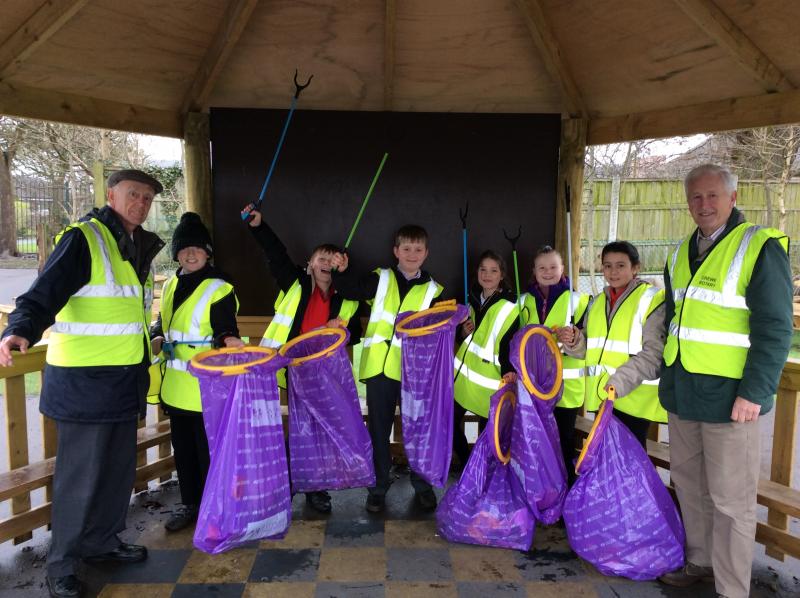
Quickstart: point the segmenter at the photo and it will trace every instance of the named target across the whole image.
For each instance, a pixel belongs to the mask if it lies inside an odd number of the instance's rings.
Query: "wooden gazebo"
[[[563,180],[580,189],[585,145],[796,122],[800,120],[800,34],[800,2],[785,0],[570,0],[260,0],[4,0],[0,6],[0,113],[10,115],[180,138],[185,141],[185,170],[189,207],[207,217],[212,213],[208,107],[286,108],[292,89],[291,81],[296,66],[315,74],[314,86],[303,96],[303,109],[416,112],[545,113],[562,115],[558,194],[563,194]],[[773,458],[772,486],[762,486],[759,501],[771,507],[770,526],[759,525],[760,541],[800,556],[800,539],[785,532],[788,513],[800,517],[800,499],[790,492],[794,420],[797,410],[798,368],[789,363],[782,379],[776,430],[777,461]],[[16,378],[42,367],[39,362],[4,373],[4,379]],[[564,219],[557,216],[555,237],[565,248]],[[573,230],[580,230],[580,210],[572,210]],[[11,536],[31,528],[28,522],[10,529]],[[580,240],[576,234],[571,250],[577,258]],[[3,499],[20,493],[4,490]]]
[[[582,158],[585,145],[800,121],[800,36],[796,35],[800,4],[783,0],[677,0],[654,2],[619,0],[449,0],[295,1],[221,0],[160,2],[153,0],[5,0],[0,11],[0,113],[180,138],[185,140],[188,205],[207,217],[211,212],[207,112],[208,106],[285,108],[295,67],[300,65],[317,75],[314,87],[303,98],[303,108],[336,110],[523,113],[559,113],[563,116],[560,173],[577,187],[582,175]],[[573,209],[574,230],[579,230],[580,212]],[[563,223],[558,222],[556,234],[563,245]]]

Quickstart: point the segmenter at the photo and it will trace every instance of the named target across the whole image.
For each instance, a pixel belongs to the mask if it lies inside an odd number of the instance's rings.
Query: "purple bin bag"
[[[563,514],[569,543],[576,554],[607,575],[621,576],[636,580],[652,580],[667,572],[679,569],[684,565],[685,532],[674,502],[644,450],[627,427],[613,416],[613,401],[606,400],[602,405],[588,442],[578,462],[578,479],[568,493]]]
[[[523,328],[514,335],[510,349],[510,359],[518,375],[516,392],[518,398],[513,431],[513,445],[522,448],[513,452],[511,465],[517,474],[524,488],[531,508],[541,522],[548,525],[557,522],[560,517],[568,489],[566,468],[560,446],[559,436],[553,410],[563,391],[563,383],[552,393],[557,376],[560,359],[560,353],[546,327],[531,325]],[[553,393],[551,398],[545,400],[529,392],[529,387],[543,397]]]
[[[453,367],[455,332],[457,325],[466,318],[468,312],[466,306],[454,305],[451,309],[433,308],[419,312],[405,312],[397,315],[395,335],[402,340],[401,409],[404,449],[411,469],[431,484],[438,487],[444,487],[448,476],[452,450],[454,394]],[[418,335],[413,332],[428,326],[436,327],[426,332]],[[412,319],[403,324],[405,319],[413,315]]]
[[[204,417],[211,456],[211,461],[194,536],[194,546],[205,552],[216,554],[256,540],[268,538],[278,539],[285,535],[291,521],[291,500],[276,372],[287,365],[288,358],[275,354],[263,363],[248,365],[245,373],[223,375],[190,365],[190,372],[199,379],[202,402],[205,410]],[[203,359],[202,365],[227,366],[251,363],[264,358],[266,354],[246,349],[235,352],[218,353]]]
[[[449,541],[528,551],[533,542],[536,521],[534,513],[529,508],[527,498],[518,478],[511,466],[500,461],[496,451],[494,432],[500,399],[507,394],[513,398],[515,386],[508,384],[490,398],[489,423],[476,442],[459,481],[448,489],[442,499],[436,513],[438,533]],[[507,398],[499,414],[498,428],[501,452],[506,455],[510,447],[512,460],[517,447],[512,433],[516,410]]]
[[[289,415],[289,457],[292,488],[294,492],[304,492],[374,486],[375,478],[371,441],[363,419],[351,364],[346,349],[349,334],[346,329],[328,332],[320,331],[287,347],[284,355],[293,359],[322,354],[297,364],[290,364],[288,369]]]

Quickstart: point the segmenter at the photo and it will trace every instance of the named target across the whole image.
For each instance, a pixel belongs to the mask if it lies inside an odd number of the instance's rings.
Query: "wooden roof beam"
[[[762,84],[766,92],[787,91],[796,88],[782,72],[712,0],[673,0],[677,6],[699,26],[709,37],[730,54],[741,67]]]
[[[385,28],[384,51],[384,110],[391,111],[393,106],[394,82],[395,49],[396,45],[396,0],[386,0],[385,5]]]
[[[784,92],[714,101],[681,107],[592,119],[589,124],[587,144],[592,145],[613,143],[641,139],[656,138],[793,123],[800,122],[800,89]]]
[[[230,0],[220,25],[197,71],[193,82],[185,96],[181,108],[181,113],[184,114],[202,109],[214,87],[223,67],[245,28],[259,0]]]
[[[559,86],[565,109],[569,116],[586,118],[589,114],[579,90],[561,53],[560,47],[545,16],[539,0],[515,0],[524,18],[529,30],[533,41],[553,82]]]
[[[124,103],[53,91],[19,86],[0,82],[0,114],[29,118],[61,122],[79,125],[171,137],[181,138],[183,134],[183,126],[179,113]]]
[[[31,55],[36,49],[50,38],[82,8],[89,0],[45,0],[35,12],[13,33],[0,46],[0,81],[6,79],[16,67]]]

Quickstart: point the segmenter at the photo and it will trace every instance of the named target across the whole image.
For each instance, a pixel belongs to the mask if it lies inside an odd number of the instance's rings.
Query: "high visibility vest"
[[[643,331],[647,317],[665,301],[664,291],[642,282],[625,297],[619,300],[609,326],[606,314],[606,297],[605,292],[596,297],[589,308],[586,324],[586,410],[596,411],[607,394],[604,389],[609,377],[632,356],[642,351]],[[644,380],[642,384],[623,397],[616,399],[613,408],[633,416],[657,422],[667,422],[667,415],[658,398],[658,378],[651,380]]]
[[[672,255],[668,266],[676,313],[669,324],[664,356],[666,366],[672,365],[680,353],[681,364],[688,372],[741,379],[750,344],[749,310],[744,296],[750,282],[755,264],[765,243],[771,238],[777,238],[788,253],[788,239],[783,232],[743,222],[725,236],[711,251],[692,276],[688,252],[691,235],[681,242]]]
[[[562,397],[556,405],[560,407],[573,408],[579,407],[584,403],[585,389],[585,360],[572,357],[562,352],[562,361],[564,386]],[[548,327],[553,328],[568,326],[573,322],[578,322],[583,316],[589,303],[590,296],[585,293],[570,291],[561,294],[551,308],[543,324]],[[521,298],[522,309],[525,325],[534,324],[541,324],[536,306],[535,296],[525,293]],[[572,298],[572,308],[574,312],[574,320],[570,314],[570,293]]]
[[[519,317],[519,312],[514,302],[502,299],[490,306],[477,329],[462,342],[454,358],[455,377],[454,390],[455,400],[467,410],[484,417],[488,417],[489,405],[489,398],[501,385],[502,372],[499,357],[500,341]],[[470,316],[474,319],[474,310],[470,306]]]
[[[397,281],[392,269],[376,269],[375,271],[379,276],[378,288],[374,299],[368,302],[371,306],[370,316],[363,342],[359,379],[364,380],[383,373],[389,378],[400,381],[401,377],[401,341],[394,333],[394,325],[398,314],[407,311],[419,311],[429,308],[432,300],[441,294],[443,287],[431,279],[427,284],[412,285],[401,304]]]
[[[59,311],[51,328],[46,360],[48,364],[63,367],[104,366],[120,366],[138,364],[143,362],[145,346],[150,347],[148,327],[153,293],[153,274],[152,269],[144,285],[140,282],[132,264],[122,258],[116,241],[106,226],[95,218],[88,221],[75,223],[69,227],[79,229],[87,241],[91,258],[91,272],[89,282],[71,296],[65,306]],[[65,231],[56,237],[57,244]]]
[[[265,332],[260,345],[265,347],[276,348],[286,343],[294,321],[300,301],[302,292],[301,282],[297,279],[286,293],[280,291],[274,305],[275,314]],[[337,317],[349,321],[356,313],[358,309],[358,301],[343,300]]]
[[[177,287],[178,277],[174,276],[164,285],[161,307],[161,319],[165,334],[166,341],[178,342],[174,348],[175,359],[168,360],[162,365],[163,377],[160,393],[161,398],[166,405],[189,411],[201,412],[202,408],[198,380],[188,370],[189,363],[193,356],[212,348],[213,331],[210,319],[211,306],[233,291],[232,285],[218,278],[210,278],[202,281],[192,293],[177,309],[173,311],[174,294]],[[197,341],[187,345],[186,341]]]

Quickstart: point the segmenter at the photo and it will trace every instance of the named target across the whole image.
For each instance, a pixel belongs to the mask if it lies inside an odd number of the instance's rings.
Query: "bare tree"
[[[15,202],[15,197],[12,172],[15,159],[20,146],[24,138],[24,133],[15,120],[0,116],[0,256],[18,255],[17,244]]]

